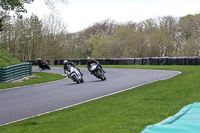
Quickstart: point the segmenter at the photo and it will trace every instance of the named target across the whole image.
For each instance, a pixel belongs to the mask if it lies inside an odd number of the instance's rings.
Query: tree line
[[[113,20],[108,19],[101,22],[97,22],[83,30],[75,33],[70,33],[67,31],[67,27],[59,18],[54,15],[47,16],[41,19],[37,16],[33,15],[28,18],[12,20],[8,17],[3,21],[3,29],[0,33],[0,44],[21,61],[28,61],[37,60],[39,57],[44,59],[53,60],[64,58],[84,58],[88,56],[95,58],[130,58],[151,57],[174,56],[200,56],[200,14],[195,14],[193,15],[187,15],[179,18],[170,16],[159,17],[154,19],[149,19],[136,23],[134,22],[118,23]]]

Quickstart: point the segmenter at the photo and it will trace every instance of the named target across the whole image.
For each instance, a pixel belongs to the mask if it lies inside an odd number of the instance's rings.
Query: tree
[[[183,17],[180,18],[178,24],[179,36],[178,40],[179,44],[181,47],[178,49],[180,57],[181,56],[186,56],[184,55],[191,56],[199,56],[199,49],[200,31],[200,16],[199,14],[196,14],[192,15],[187,15]]]
[[[164,47],[163,47],[164,49],[162,54],[164,55],[162,56],[177,56],[178,54],[178,50],[181,46],[179,42],[178,25],[178,18],[175,18],[171,16],[165,16],[157,19],[159,19],[159,28],[160,32],[164,33]]]
[[[1,0],[0,7],[5,11],[15,11],[17,13],[26,12],[28,11],[24,8],[24,4],[27,3],[29,4],[35,0]]]
[[[60,3],[59,2],[63,4],[68,4],[68,0],[44,0],[44,1],[46,5],[50,10],[55,10],[53,11],[57,10],[56,7],[57,6],[56,3]]]
[[[21,16],[20,13],[27,13],[27,11],[24,6],[24,4],[29,4],[35,1],[33,0],[0,0],[0,31],[4,30],[2,29],[3,25],[3,18],[4,20],[5,16],[9,16],[9,12],[12,11],[14,11],[16,15],[20,18],[22,18],[22,14]],[[67,1],[69,0],[44,0],[44,1],[46,5],[49,9],[54,10],[56,6],[56,3],[61,2],[65,4],[67,4]]]
[[[92,53],[92,57],[99,58],[121,58],[123,54],[123,46],[126,42],[128,33],[128,28],[125,27],[125,28],[122,27],[117,30],[116,30],[114,34],[109,35],[109,34],[102,36],[102,34],[98,34],[101,35],[94,41],[93,41],[94,43],[93,48],[94,46]]]
[[[184,17],[181,17],[179,21],[179,29],[181,33],[181,35],[185,38],[183,39],[188,40],[191,36],[196,35],[198,35],[200,30],[200,14],[197,14],[193,15],[188,15]]]
[[[29,4],[35,1],[33,0],[1,0],[0,5],[0,9],[2,8],[5,12],[14,11],[17,13],[26,12],[28,11],[24,8],[24,4],[27,4],[25,3]],[[69,0],[44,0],[44,1],[47,6],[48,7],[53,10],[54,8],[55,10],[56,4],[56,3],[61,2],[65,4],[67,4],[67,1]]]
[[[29,4],[30,3],[34,1],[35,0],[1,0],[0,5],[0,30],[1,32],[3,30],[2,26],[3,28],[3,19],[8,15],[10,11],[14,11],[19,17],[21,17],[20,14],[22,12],[26,12],[28,11],[24,8],[24,4],[27,3]]]
[[[184,56],[200,56],[200,36],[199,38],[200,35],[198,35],[198,38],[197,36],[193,36],[188,39],[185,44],[181,52],[181,55]]]
[[[61,19],[59,17],[52,14],[51,15],[44,17],[42,21],[43,29],[42,28],[43,32],[43,51],[45,55],[42,56],[51,60],[58,59],[62,54],[62,52],[65,52],[62,49],[63,44],[66,42],[65,37],[65,36],[67,32],[66,27],[64,23],[62,23]]]
[[[42,40],[41,38],[42,36],[42,23],[37,16],[33,15],[29,18],[23,19],[18,19],[14,22],[7,21],[6,24],[7,25],[5,29],[1,33],[0,35],[2,39],[2,45],[11,53],[20,60],[26,60],[26,61],[30,60],[34,60],[38,53],[38,51],[40,44]]]
[[[100,40],[99,41],[94,47],[94,50],[92,52],[92,57],[97,58],[111,58],[110,55],[114,52],[110,50],[112,50],[111,47],[111,42],[113,39],[113,37],[111,36],[106,36],[106,37]],[[114,58],[113,56],[112,58]]]
[[[4,16],[3,15],[0,19],[0,31],[3,31],[3,27],[2,29],[3,25],[3,19],[6,17]]]

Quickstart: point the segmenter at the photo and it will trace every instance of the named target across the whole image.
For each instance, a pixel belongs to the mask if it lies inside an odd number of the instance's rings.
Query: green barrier
[[[198,102],[191,104],[184,107],[176,114],[175,115],[168,118],[164,120],[159,123],[152,125],[146,127],[141,133],[199,133],[200,131],[200,103]]]
[[[30,63],[22,63],[24,64],[11,65],[13,66],[5,67],[0,67],[0,83],[7,83],[12,81],[18,79],[22,78],[26,76],[32,75],[32,64]]]
[[[2,76],[2,72],[1,71],[2,67],[0,67],[0,84],[1,82],[2,77],[1,79]]]

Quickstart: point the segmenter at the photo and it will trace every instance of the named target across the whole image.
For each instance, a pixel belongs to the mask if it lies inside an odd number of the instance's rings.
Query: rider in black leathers
[[[42,68],[42,62],[41,58],[38,58],[38,62],[39,68]]]
[[[102,70],[104,72],[105,74],[105,72],[102,67],[100,63],[96,60],[89,57],[87,57],[87,67],[90,73],[91,71],[91,74],[95,74],[90,70],[91,66],[92,63],[96,63]]]
[[[38,62],[39,68],[44,69],[42,70],[46,69],[50,69],[48,70],[52,69],[48,66],[48,64],[47,60],[43,60],[40,58],[38,58]]]

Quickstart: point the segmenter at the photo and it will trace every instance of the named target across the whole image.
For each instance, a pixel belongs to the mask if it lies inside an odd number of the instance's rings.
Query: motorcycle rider
[[[103,69],[100,63],[96,60],[89,57],[85,58],[87,59],[87,67],[90,73],[91,72],[91,74],[95,74],[91,71],[91,68],[90,70],[91,66],[90,64],[95,63],[101,68],[104,73],[106,73]]]
[[[42,62],[41,58],[38,58],[38,62],[39,68],[42,68]]]
[[[39,68],[42,68],[44,70],[46,68],[50,70],[51,69],[48,65],[48,64],[47,60],[43,60],[40,58],[38,58],[38,62]]]
[[[64,72],[66,75],[66,70],[70,69],[68,67],[68,65],[70,65],[75,68],[76,65],[77,64],[70,61],[66,60],[63,61],[64,67]],[[83,77],[83,73],[81,73],[80,69],[76,67],[76,68],[80,73]]]
[[[48,65],[48,64],[47,60],[42,60],[41,62],[43,65],[43,69],[47,68],[48,69],[50,70],[51,69]]]

